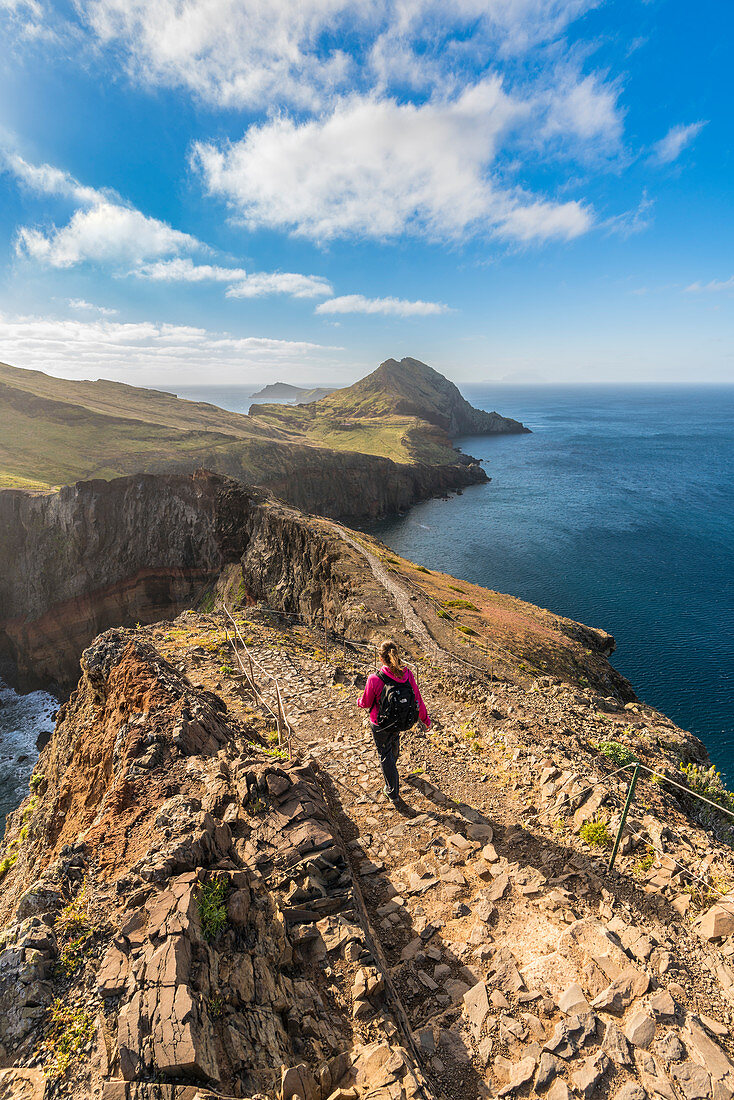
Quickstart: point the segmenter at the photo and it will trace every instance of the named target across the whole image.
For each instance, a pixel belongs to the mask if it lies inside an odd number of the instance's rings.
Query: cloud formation
[[[109,265],[142,262],[151,258],[170,255],[199,248],[200,244],[195,238],[172,228],[164,222],[148,216],[133,208],[101,200],[89,209],[76,211],[67,225],[48,230],[30,227],[20,227],[16,240],[17,253],[58,268],[66,268],[85,262]]]
[[[734,291],[734,276],[724,280],[713,280],[707,283],[695,282],[684,289],[688,293],[716,293]]]
[[[224,266],[194,263],[188,256],[141,266],[131,273],[135,276],[161,281],[205,282],[210,281],[230,284],[225,295],[231,298],[253,298],[276,294],[285,294],[297,298],[308,298],[323,297],[334,293],[331,284],[324,277],[288,272],[248,272],[242,268],[229,268]]]
[[[319,304],[314,311],[318,314],[346,314],[350,313],[377,314],[402,317],[438,315],[453,312],[446,304],[419,300],[411,301],[393,297],[369,298],[359,294],[353,294],[333,298]]]
[[[223,146],[199,142],[194,148],[192,162],[201,171],[208,193],[223,198],[245,226],[281,229],[322,242],[340,237],[359,236],[387,239],[406,233],[442,240],[458,240],[472,232],[526,242],[553,238],[570,239],[589,230],[595,218],[588,207],[578,201],[556,202],[538,198],[493,177],[491,170],[501,138],[527,115],[529,107],[505,92],[500,77],[488,76],[451,98],[416,104],[356,95],[340,101],[330,114],[302,122],[283,116],[249,128],[242,141]]]
[[[195,384],[212,377],[221,382],[270,381],[289,371],[334,371],[335,353],[343,349],[302,341],[289,341],[257,336],[238,337],[193,326],[146,322],[123,323],[106,320],[59,320],[35,316],[17,317],[0,314],[0,341],[5,359],[17,366],[39,370],[69,378],[119,378],[134,384],[170,382]]]
[[[661,165],[666,165],[674,162],[680,155],[695,139],[706,124],[706,121],[699,121],[691,124],[673,126],[664,137],[653,146],[650,158],[651,162]]]
[[[100,43],[120,49],[132,78],[141,84],[182,87],[210,105],[227,108],[271,109],[275,104],[315,109],[348,90],[391,89],[397,86],[444,87],[462,79],[465,70],[481,68],[498,58],[509,59],[558,38],[575,19],[599,4],[600,0],[455,0],[450,5],[441,0],[298,0],[190,0],[184,6],[177,0],[78,0],[77,9]]]

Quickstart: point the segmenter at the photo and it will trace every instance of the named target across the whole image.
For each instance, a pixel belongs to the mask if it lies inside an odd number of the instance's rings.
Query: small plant
[[[429,574],[430,574],[430,570],[423,566],[415,566],[416,570],[422,573]]]
[[[601,847],[609,847],[612,843],[612,838],[609,831],[607,819],[601,816],[597,816],[586,821],[581,827],[579,834],[581,839],[590,846]]]
[[[55,925],[56,933],[70,938],[91,931],[94,927],[89,917],[87,893],[87,883],[85,879],[75,898],[63,908],[56,919]]]
[[[228,888],[228,881],[224,878],[210,880],[199,887],[196,893],[196,900],[204,938],[211,942],[216,939],[227,924],[227,918],[225,900]]]
[[[626,746],[615,740],[599,741],[597,748],[600,753],[610,759],[620,767],[623,767],[629,764],[638,762],[636,755]]]
[[[211,996],[208,1003],[208,1012],[211,1019],[218,1019],[223,1016],[225,1005],[225,1001],[223,995],[220,993],[216,993]]]
[[[556,817],[553,821],[552,826],[554,832],[559,835],[567,833],[568,828],[568,824],[564,818],[560,817]]]
[[[454,600],[443,601],[443,606],[447,607],[477,611],[479,610],[474,604],[466,600],[460,599],[452,599]]]
[[[95,1029],[95,1018],[89,1010],[66,1004],[56,997],[51,1006],[51,1029],[45,1045],[52,1055],[51,1077],[62,1077],[71,1064],[79,1060],[84,1054],[86,1048],[93,1038]]]
[[[465,593],[464,589],[454,585],[449,584],[448,587],[453,591],[455,591],[461,593]]]
[[[61,976],[68,978],[73,974],[84,959],[86,948],[93,934],[93,930],[89,929],[76,938],[65,944],[60,952],[57,967]]]
[[[461,624],[456,624],[456,629],[466,635],[474,636],[477,632],[473,629],[465,626]]]
[[[655,860],[655,852],[653,848],[648,846],[646,854],[635,862],[633,866],[633,873],[638,877],[642,877],[653,867]]]
[[[43,772],[36,772],[31,777],[29,786],[32,793],[34,794],[38,793],[45,779]]]
[[[437,608],[437,614],[440,618],[444,619],[448,619],[450,617],[448,612],[441,608]]]
[[[5,856],[0,862],[0,881],[15,864],[18,857],[17,852],[13,853],[13,854]]]

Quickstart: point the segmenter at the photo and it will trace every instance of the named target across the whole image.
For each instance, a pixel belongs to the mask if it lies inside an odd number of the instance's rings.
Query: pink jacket
[[[370,721],[374,724],[378,723],[379,701],[384,684],[375,672],[369,676],[363,693],[358,702],[359,707],[370,711]],[[384,664],[381,671],[395,681],[399,683],[410,682],[419,708],[419,719],[429,729],[431,721],[417,685],[414,675],[410,669],[405,668],[401,677]]]

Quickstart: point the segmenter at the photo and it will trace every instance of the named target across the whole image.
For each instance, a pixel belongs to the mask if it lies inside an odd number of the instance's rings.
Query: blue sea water
[[[730,781],[734,781],[733,631],[734,579],[734,388],[571,387],[499,385],[461,388],[473,405],[517,418],[532,429],[533,435],[474,437],[456,441],[464,451],[482,459],[492,481],[446,501],[432,500],[416,506],[408,515],[383,520],[368,529],[403,556],[612,632],[618,644],[612,663],[630,679],[639,696],[703,739],[712,757]]]

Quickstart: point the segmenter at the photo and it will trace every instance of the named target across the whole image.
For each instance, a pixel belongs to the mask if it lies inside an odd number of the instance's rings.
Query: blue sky
[[[734,19],[730,5],[706,0],[452,0],[92,0],[0,0],[0,360],[70,377],[112,377],[138,385],[255,384],[281,379],[309,383],[348,383],[390,356],[416,355],[459,380],[715,382],[732,380],[734,275],[731,43]]]

